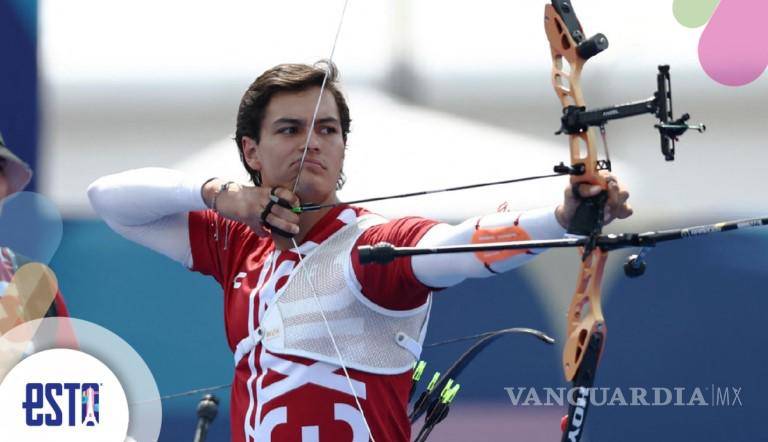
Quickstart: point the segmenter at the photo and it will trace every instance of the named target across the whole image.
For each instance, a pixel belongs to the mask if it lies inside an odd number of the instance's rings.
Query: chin
[[[314,204],[318,204],[323,203],[333,197],[335,190],[335,183],[331,186],[326,183],[319,183],[312,180],[306,180],[309,182],[300,182],[297,191],[297,195],[303,204],[313,203]]]

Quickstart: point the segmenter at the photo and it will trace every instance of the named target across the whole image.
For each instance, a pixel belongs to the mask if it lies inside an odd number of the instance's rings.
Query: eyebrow
[[[305,125],[306,120],[299,118],[284,117],[276,120],[272,123],[272,126],[276,126],[286,124]],[[315,121],[315,124],[322,124],[333,123],[338,124],[339,120],[334,117],[326,117],[324,118],[320,118]]]

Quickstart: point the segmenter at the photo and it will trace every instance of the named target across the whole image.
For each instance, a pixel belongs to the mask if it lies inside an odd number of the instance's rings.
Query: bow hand
[[[600,175],[603,179],[607,188],[603,189],[602,185],[584,183],[567,186],[564,192],[564,202],[558,206],[555,213],[558,223],[572,234],[587,236],[594,233],[595,228],[599,229],[617,219],[625,219],[633,214],[633,210],[628,203],[629,193],[625,185],[618,180],[614,175],[607,171],[600,171]]]

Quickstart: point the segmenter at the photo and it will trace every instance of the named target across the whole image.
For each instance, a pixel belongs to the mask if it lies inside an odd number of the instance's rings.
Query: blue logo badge
[[[25,411],[26,425],[36,427],[85,426],[89,427],[98,425],[100,417],[99,412],[99,383],[27,383],[25,391],[26,397],[22,405]]]

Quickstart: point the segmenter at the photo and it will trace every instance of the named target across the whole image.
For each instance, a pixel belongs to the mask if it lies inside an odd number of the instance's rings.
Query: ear
[[[259,155],[258,143],[253,139],[247,136],[242,136],[242,146],[244,158],[249,167],[254,170],[259,171],[261,170],[262,166]]]

